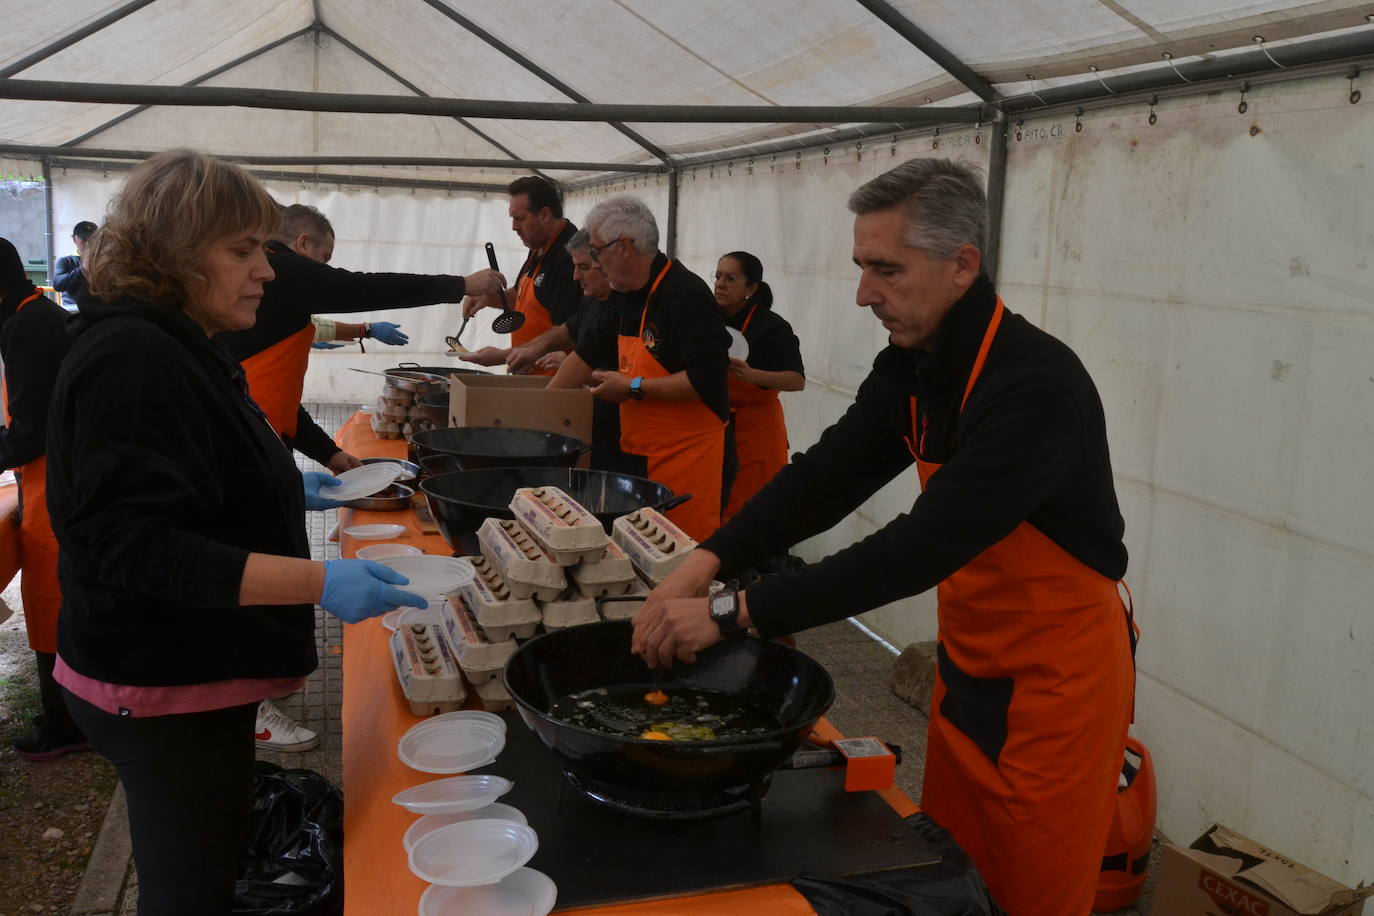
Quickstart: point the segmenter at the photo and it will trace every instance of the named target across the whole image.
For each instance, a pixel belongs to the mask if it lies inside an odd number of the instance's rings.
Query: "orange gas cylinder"
[[[1103,860],[1093,907],[1093,912],[1109,912],[1131,906],[1140,894],[1146,879],[1156,815],[1156,786],[1153,766],[1147,747],[1128,735],[1122,774],[1117,790],[1115,811]]]

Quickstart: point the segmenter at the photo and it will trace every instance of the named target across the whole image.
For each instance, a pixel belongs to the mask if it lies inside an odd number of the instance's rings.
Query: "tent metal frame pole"
[[[330,28],[325,26],[323,32],[340,43],[374,67],[418,96],[429,97],[427,93],[392,69]],[[455,121],[514,160],[520,159],[517,154],[460,116],[454,116]]]
[[[580,103],[591,104],[591,100],[508,45],[492,34],[439,0],[422,0],[428,5],[565,95]],[[667,162],[670,158],[668,154],[654,143],[630,128],[623,121],[607,120],[607,124],[662,161]]]
[[[156,0],[132,0],[127,3],[61,37],[10,65],[0,69],[0,77],[9,77],[37,64],[149,5]]]
[[[52,164],[50,158],[44,157],[42,161],[42,175],[44,187],[44,226],[47,264],[47,285],[51,286],[55,278],[55,218],[53,201]]]
[[[530,160],[513,160],[443,157],[335,156],[270,156],[225,154],[216,158],[245,165],[262,166],[363,166],[367,165],[386,166],[495,168],[503,169],[529,167],[556,170],[624,172],[630,173],[663,174],[669,167],[655,164],[635,164]],[[92,148],[44,147],[0,143],[0,154],[31,158],[52,155],[99,160],[144,160],[156,155],[159,151]]]
[[[675,167],[669,170],[667,219],[665,248],[665,253],[670,258],[675,257],[677,242],[677,236],[679,205],[679,192],[680,170]]]
[[[1000,115],[991,125],[987,190],[988,226],[987,248],[983,255],[983,269],[995,283],[999,272],[1007,166],[1008,142],[1007,137],[1008,121]]]
[[[0,79],[0,98],[106,104],[148,104],[207,107],[240,107],[302,111],[405,114],[433,116],[454,115],[488,118],[577,122],[732,123],[786,123],[845,124],[857,121],[881,121],[925,125],[975,123],[989,117],[984,105],[976,108],[934,108],[885,106],[734,106],[528,102],[264,89],[244,87],[170,86],[143,84],[113,84],[13,79]]]
[[[974,93],[985,102],[992,102],[999,97],[993,85],[935,40],[915,23],[884,0],[856,0],[873,15],[899,34],[961,84]]]
[[[424,190],[506,195],[506,184],[489,184],[461,181],[445,181],[384,176],[371,176],[310,172],[287,172],[262,168],[245,167],[249,173],[264,181],[298,183],[303,185],[323,184],[369,188],[390,188],[404,190]],[[132,170],[138,163],[130,160],[102,161],[54,157],[50,160],[52,168],[79,171],[112,171],[123,172]]]
[[[260,47],[204,74],[182,85],[193,86],[200,84],[300,37],[311,31],[309,26]],[[61,145],[64,148],[76,147],[80,144],[147,110],[153,106],[144,104],[134,108]]]

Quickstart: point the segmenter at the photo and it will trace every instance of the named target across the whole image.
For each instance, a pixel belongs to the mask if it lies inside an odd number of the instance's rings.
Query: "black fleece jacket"
[[[958,407],[997,298],[991,282],[984,276],[950,309],[929,352],[888,347],[880,353],[849,410],[808,451],[801,453],[702,546],[720,556],[727,576],[832,527],[914,461],[904,437],[912,436],[911,395],[917,396],[925,437],[922,459],[944,464],[908,510],[875,533],[796,574],[767,578],[748,589],[749,614],[764,636],[793,632],[844,618],[932,588],[1027,521],[1086,566],[1114,580],[1124,575],[1127,562],[1123,524],[1114,490],[1102,405],[1089,374],[1068,346],[1007,310],[981,373],[961,413]]]
[[[241,368],[178,308],[122,300],[109,304],[85,295],[73,331],[78,335],[62,366],[53,396],[48,443],[48,501],[54,531],[60,544],[59,573],[64,602],[59,620],[58,651],[76,672],[106,682],[128,685],[185,685],[237,678],[304,676],[316,667],[312,606],[238,607],[242,571],[250,552],[308,558],[302,482],[289,451],[245,396]]]
[[[3,362],[9,422],[0,429],[0,470],[19,467],[43,455],[45,450],[50,397],[69,342],[65,330],[69,313],[43,296],[30,301],[16,314],[17,305],[33,292],[31,285],[28,290],[16,289],[5,295],[0,303],[0,358]]]

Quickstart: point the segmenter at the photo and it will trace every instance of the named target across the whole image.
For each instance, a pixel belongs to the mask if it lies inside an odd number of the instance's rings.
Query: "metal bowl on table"
[[[411,484],[418,479],[422,471],[421,467],[416,463],[404,459],[381,457],[369,457],[360,459],[363,464],[376,464],[389,463],[401,466],[403,473],[396,478],[396,483]]]
[[[449,426],[449,417],[450,395],[448,391],[427,394],[417,395],[414,401],[418,412],[422,418],[429,420],[432,424],[431,428]]]
[[[378,511],[398,511],[410,508],[415,491],[411,487],[398,483],[393,483],[385,489],[369,496],[344,502],[343,505],[351,508]]]

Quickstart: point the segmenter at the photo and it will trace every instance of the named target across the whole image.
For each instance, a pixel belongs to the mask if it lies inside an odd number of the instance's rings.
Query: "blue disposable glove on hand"
[[[305,506],[307,510],[322,510],[342,506],[342,502],[331,499],[321,493],[322,489],[340,486],[341,482],[331,474],[315,471],[309,471],[302,474],[304,489]]]
[[[371,322],[369,326],[371,335],[375,339],[385,344],[392,345],[402,345],[408,343],[408,336],[400,330],[400,326],[395,323],[382,321],[380,322]]]
[[[344,344],[335,342],[325,341],[318,341],[311,344],[313,349],[334,349],[343,347]]]
[[[338,559],[325,562],[326,577],[320,605],[330,613],[350,624],[382,614],[401,606],[423,608],[427,606],[427,600],[413,593],[392,586],[409,584],[407,578],[389,567],[372,561],[356,559]]]

